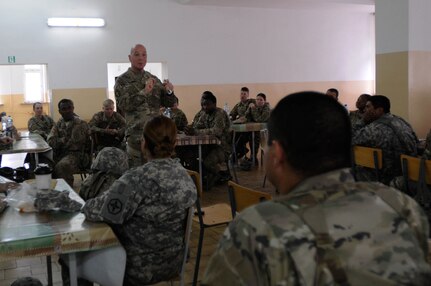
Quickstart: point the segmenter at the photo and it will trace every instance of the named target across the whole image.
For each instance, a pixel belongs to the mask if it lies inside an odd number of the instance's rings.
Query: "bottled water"
[[[163,114],[165,116],[169,118],[171,118],[171,108],[167,107],[169,108],[166,108]]]
[[[12,130],[13,124],[13,120],[11,116],[8,116],[6,122],[6,136],[12,137]],[[3,121],[2,124],[3,126]]]
[[[6,132],[7,126],[7,117],[4,113],[4,115],[2,115],[2,121],[1,119],[2,123],[2,128],[3,132]]]
[[[225,108],[223,108],[226,113],[229,114],[230,111],[229,106],[227,102],[225,102],[224,107]]]

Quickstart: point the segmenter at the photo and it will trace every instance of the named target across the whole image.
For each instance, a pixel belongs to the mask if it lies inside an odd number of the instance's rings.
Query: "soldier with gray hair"
[[[186,210],[193,205],[197,197],[195,184],[181,164],[175,159],[171,158],[175,147],[177,131],[174,122],[169,118],[162,116],[158,116],[149,120],[144,129],[141,147],[149,160],[146,164],[129,170],[117,180],[113,184],[107,191],[93,199],[87,201],[82,210],[88,221],[104,221],[110,224],[126,251],[127,255],[126,272],[123,285],[147,285],[170,279],[177,275],[183,260],[183,242],[185,227]]]
[[[266,168],[269,179],[280,193],[277,198],[250,207],[240,213],[228,227],[208,265],[202,285],[417,285],[428,285],[431,278],[431,266],[427,263],[428,243],[428,222],[423,212],[414,200],[397,190],[379,183],[367,182],[355,182],[350,170],[351,160],[351,134],[350,121],[343,105],[322,93],[302,92],[287,96],[280,101],[272,112],[268,124],[269,136],[266,154]]]
[[[142,165],[146,160],[140,152],[140,144],[141,132],[146,123],[149,119],[158,115],[161,107],[172,107],[176,98],[173,92],[174,87],[167,79],[162,82],[155,76],[149,72],[144,70],[147,60],[147,51],[144,45],[137,44],[130,51],[129,59],[131,66],[128,70],[117,78],[114,88],[117,107],[126,120],[126,128],[125,135],[127,142],[127,152],[129,156],[129,163],[130,167],[134,167]]]

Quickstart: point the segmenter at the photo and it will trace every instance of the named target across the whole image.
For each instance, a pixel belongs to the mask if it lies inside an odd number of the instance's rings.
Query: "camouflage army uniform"
[[[218,178],[218,175],[220,171],[220,164],[224,163],[227,157],[231,152],[231,140],[230,121],[226,112],[222,108],[217,108],[213,113],[209,114],[202,110],[195,115],[192,125],[197,135],[214,135],[221,141],[221,145],[205,145],[203,148],[203,166],[205,167],[209,188],[213,185]]]
[[[104,147],[115,147],[120,148],[124,135],[126,124],[124,117],[120,114],[116,112],[113,113],[111,118],[106,117],[103,111],[102,111],[95,114],[90,121],[89,124],[91,132],[96,134],[97,138],[95,143],[97,144],[96,149],[100,150]],[[114,129],[118,130],[118,135],[113,135],[106,133],[106,129]]]
[[[431,269],[427,261],[428,246],[427,242],[428,226],[427,220],[419,206],[409,197],[396,190],[379,183],[355,182],[348,169],[341,169],[306,179],[295,187],[289,194],[248,208],[236,217],[226,230],[215,253],[209,262],[202,285],[285,285],[428,285],[431,278]]]
[[[236,120],[241,122],[237,123],[245,123],[247,120],[247,115],[250,103],[256,104],[255,99],[248,99],[243,103],[241,101],[234,106],[230,113],[230,118],[234,121]],[[235,136],[235,149],[237,157],[240,158],[244,156],[248,151],[246,147],[248,141],[250,147],[252,143],[251,138],[251,132],[241,132],[240,134]]]
[[[73,188],[73,174],[77,173],[82,169],[88,167],[91,158],[89,153],[90,149],[89,128],[87,123],[76,116],[73,120],[67,122],[62,118],[55,124],[47,138],[48,144],[53,148],[55,165],[53,175],[58,178],[64,178],[69,185]]]
[[[46,115],[42,115],[41,119],[40,117],[34,116],[28,120],[28,128],[29,132],[38,134],[40,135],[46,140],[49,133],[54,125],[54,122],[52,118]]]
[[[108,189],[113,183],[116,180],[129,169],[127,154],[123,151],[114,147],[104,147],[98,154],[91,165],[91,174],[82,182],[79,194],[85,201],[100,195]]]
[[[357,130],[357,129],[362,127],[365,125],[363,121],[363,114],[365,113],[362,113],[358,110],[354,110],[356,111],[351,111],[349,114],[350,119],[353,130]]]
[[[144,161],[140,150],[140,141],[145,123],[152,117],[159,115],[160,106],[171,107],[176,102],[176,98],[174,94],[168,95],[165,88],[160,80],[149,72],[145,71],[138,73],[134,73],[131,68],[117,78],[114,89],[117,106],[124,114],[126,122],[126,128],[125,135],[127,142],[127,151],[129,155],[129,163],[130,167],[140,166]],[[144,90],[146,81],[152,77],[155,81],[154,87],[149,95]]]
[[[413,130],[410,125],[400,117],[390,114],[384,114],[378,119],[368,124],[364,127],[360,129],[353,134],[352,144],[375,148],[380,148],[383,152],[383,165],[381,182],[382,182],[388,185],[393,178],[402,174],[401,168],[400,157],[401,153],[412,156],[417,156],[417,146],[418,140]],[[358,180],[370,181],[376,179],[375,176],[374,170],[366,168],[358,169],[357,176]]]
[[[172,119],[175,123],[178,131],[184,131],[184,128],[188,125],[188,121],[186,116],[182,110],[177,108],[178,109],[172,109],[171,119],[172,117]]]
[[[270,114],[270,108],[269,103],[265,103],[262,107],[257,106],[254,108],[249,108],[246,112],[247,123],[248,122],[255,122],[264,123],[268,121]],[[255,131],[254,134],[255,157],[256,159],[259,148],[258,147],[260,143],[260,131]]]
[[[89,221],[104,221],[110,224],[126,250],[127,256],[126,272],[124,285],[145,285],[168,279],[177,274],[182,262],[183,243],[186,209],[193,205],[197,197],[196,188],[194,183],[186,171],[177,160],[168,158],[152,160],[145,164],[128,171],[113,184],[111,188],[100,196],[87,201],[82,210]]]

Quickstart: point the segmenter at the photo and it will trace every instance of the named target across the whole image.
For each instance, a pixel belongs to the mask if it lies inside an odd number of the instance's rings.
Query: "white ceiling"
[[[343,10],[361,12],[374,12],[375,0],[173,0],[179,3],[185,5],[212,6],[237,7],[262,8],[273,9],[291,9],[295,10],[299,9],[316,10]]]

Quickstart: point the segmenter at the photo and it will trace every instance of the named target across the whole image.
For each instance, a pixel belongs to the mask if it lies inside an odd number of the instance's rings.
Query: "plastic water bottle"
[[[12,130],[13,124],[13,120],[11,116],[9,116],[7,117],[6,126],[6,135],[10,137],[12,137]],[[3,126],[3,123],[2,124]]]
[[[229,114],[230,111],[229,106],[227,102],[225,102],[224,107],[225,108],[223,108],[226,113]]]
[[[2,120],[1,118],[2,124],[2,129],[5,133],[6,132],[7,126],[7,117],[4,113],[4,115],[2,115]]]
[[[169,118],[171,118],[171,108],[167,107],[169,108],[166,108],[163,114],[165,114],[163,115]]]

